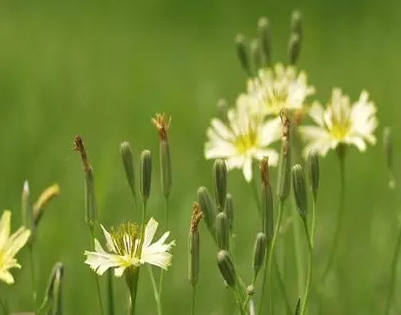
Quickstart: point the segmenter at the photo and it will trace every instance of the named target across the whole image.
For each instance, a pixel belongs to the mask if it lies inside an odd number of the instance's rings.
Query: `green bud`
[[[277,194],[279,199],[283,201],[287,198],[290,192],[291,178],[291,148],[289,139],[290,133],[289,131],[290,127],[288,118],[284,117],[283,120],[283,134],[280,153],[277,182]]]
[[[301,165],[297,164],[293,166],[292,171],[292,183],[295,201],[298,211],[301,216],[301,217],[305,218],[308,212],[307,197],[307,191],[305,177],[304,172]]]
[[[251,54],[253,63],[253,67],[255,75],[257,74],[259,69],[262,67],[262,53],[260,45],[258,40],[257,39],[253,39],[251,43]]]
[[[228,115],[227,117],[228,109],[228,105],[226,100],[224,99],[220,99],[219,101],[218,99],[217,106],[218,116],[219,118],[222,122],[227,124],[228,122]]]
[[[254,278],[255,280],[263,264],[267,247],[267,239],[265,234],[261,232],[257,234],[254,246],[253,261]]]
[[[271,36],[270,23],[268,19],[269,18],[263,17],[259,19],[258,24],[258,32],[261,49],[262,53],[263,53],[264,61],[265,66],[270,67],[272,62],[271,63],[272,55],[272,45]]]
[[[219,212],[216,217],[216,236],[218,248],[223,250],[228,250],[229,246],[229,238],[230,234],[229,221],[227,216],[225,212]]]
[[[392,137],[391,128],[389,127],[385,127],[383,133],[383,142],[385,151],[386,163],[389,173],[389,181],[388,186],[390,189],[394,189],[396,184],[394,175],[393,170],[393,141]]]
[[[149,199],[151,187],[152,167],[152,160],[151,153],[149,150],[145,150],[141,152],[140,161],[140,190],[142,197],[142,198],[145,203]]]
[[[295,65],[297,62],[300,54],[302,41],[301,40],[300,36],[298,34],[292,33],[289,40],[289,62],[291,65]]]
[[[269,244],[273,237],[273,224],[274,226],[273,217],[273,196],[272,189],[270,184],[269,173],[268,159],[269,158],[265,157],[261,160],[259,168],[261,177],[261,191],[260,198],[261,196],[262,216],[262,225],[263,231],[267,238]]]
[[[160,144],[160,153],[161,175],[161,180],[164,197],[167,198],[169,197],[171,191],[172,183],[171,162],[169,146],[169,142],[167,141],[161,141]]]
[[[241,66],[248,76],[252,76],[250,65],[248,48],[246,44],[245,36],[242,34],[238,34],[235,39],[235,46],[237,53]]]
[[[218,159],[214,161],[213,170],[213,179],[215,198],[217,206],[219,211],[223,211],[225,203],[227,192],[227,169],[226,164],[224,160]]]
[[[226,213],[228,218],[230,227],[230,231],[232,231],[233,226],[234,212],[234,208],[233,199],[232,195],[228,193],[226,197],[225,210]]]
[[[25,181],[23,187],[21,199],[22,221],[24,226],[31,230],[31,234],[30,239],[31,243],[33,241],[35,232],[34,215],[33,210],[30,199],[30,193],[28,181]]]
[[[319,158],[316,152],[312,150],[309,153],[308,157],[309,173],[310,186],[312,191],[313,197],[316,201],[319,185],[320,172],[319,167]]]
[[[50,201],[51,200],[55,197],[59,195],[60,191],[60,186],[57,184],[53,184],[44,190],[39,197],[33,206],[34,224],[36,228],[39,224],[44,213],[46,207]]]
[[[92,167],[90,167],[86,170],[85,175],[85,200],[86,208],[85,217],[85,221],[89,226],[93,227],[97,221],[97,209],[95,197],[94,176]]]
[[[197,231],[198,230],[194,231],[191,230],[189,234],[189,254],[188,271],[188,275],[189,281],[194,288],[198,281],[199,270],[200,254],[199,248],[200,244],[199,232]]]
[[[218,267],[223,278],[229,287],[234,288],[236,284],[236,272],[235,270],[234,265],[228,251],[224,250],[220,250],[217,255],[217,259]]]
[[[121,143],[120,148],[121,155],[124,168],[127,180],[134,198],[136,199],[135,174],[134,169],[133,159],[134,160],[133,156],[133,152],[131,146],[129,142],[126,141]]]
[[[291,17],[291,33],[297,34],[302,41],[303,34],[302,19],[302,15],[300,11],[294,10]]]
[[[217,213],[217,211],[214,203],[212,197],[207,189],[207,188],[202,186],[197,190],[198,200],[199,206],[204,215],[204,220],[209,230],[212,234],[215,239],[215,221]]]

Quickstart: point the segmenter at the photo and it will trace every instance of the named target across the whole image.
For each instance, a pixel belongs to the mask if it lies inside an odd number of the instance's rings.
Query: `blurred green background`
[[[191,301],[190,286],[187,280],[187,237],[192,205],[199,185],[211,186],[211,162],[203,159],[205,131],[215,111],[216,101],[222,97],[232,100],[245,88],[245,76],[239,66],[233,47],[233,39],[238,31],[250,37],[256,36],[257,18],[268,15],[273,28],[274,60],[286,62],[290,14],[293,9],[300,9],[305,19],[305,41],[299,64],[309,74],[309,82],[317,88],[317,98],[323,101],[327,99],[333,86],[341,86],[354,100],[365,87],[377,105],[380,125],[377,131],[379,143],[364,154],[350,149],[347,161],[347,209],[335,267],[336,275],[326,286],[312,291],[311,311],[316,314],[317,296],[321,307],[319,314],[382,314],[388,286],[388,270],[395,244],[399,196],[387,190],[387,174],[380,140],[383,125],[392,125],[396,141],[400,130],[399,112],[401,1],[230,1],[226,0],[184,1],[179,0],[125,1],[69,1],[22,0],[0,2],[0,175],[0,207],[13,210],[13,227],[20,225],[20,197],[23,181],[28,178],[34,197],[54,181],[60,183],[62,195],[49,206],[38,233],[36,252],[39,292],[41,299],[51,267],[57,260],[65,263],[64,314],[99,314],[93,274],[83,262],[89,240],[84,221],[84,191],[81,161],[72,150],[72,140],[77,133],[83,136],[95,174],[100,220],[105,226],[116,225],[125,220],[139,220],[139,213],[134,213],[132,201],[119,156],[119,143],[124,140],[131,141],[137,157],[145,147],[154,152],[155,167],[149,214],[163,221],[163,202],[160,191],[157,157],[158,137],[149,119],[155,112],[165,112],[173,117],[170,138],[172,151],[174,183],[170,205],[170,229],[176,242],[173,265],[166,275],[163,302],[165,314],[189,314]],[[229,178],[229,188],[235,199],[236,258],[245,282],[250,282],[253,239],[260,226],[250,191],[239,171],[232,171]],[[338,204],[338,162],[334,153],[322,159],[322,180],[318,206],[316,244],[316,269],[321,272],[331,243]],[[233,305],[231,293],[223,287],[215,262],[216,253],[209,234],[202,230],[201,274],[198,289],[198,314],[232,314]],[[16,272],[19,282],[8,290],[12,310],[27,310],[31,307],[28,251],[23,251],[19,257],[25,268]],[[279,242],[279,256],[287,261],[286,282],[291,302],[295,305],[297,294],[291,230]],[[149,278],[142,274],[138,299],[138,314],[156,314]],[[124,314],[126,305],[124,279],[116,279],[117,314]],[[401,305],[395,305],[399,313]]]

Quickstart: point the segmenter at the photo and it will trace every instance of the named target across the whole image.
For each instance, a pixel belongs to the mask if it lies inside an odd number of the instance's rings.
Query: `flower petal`
[[[145,228],[144,234],[143,247],[144,248],[148,247],[151,243],[153,239],[156,232],[158,226],[158,222],[151,217],[148,222]]]
[[[100,225],[106,240],[107,245],[109,250],[117,254],[118,252],[113,240],[113,239],[109,233],[104,227],[101,223]]]
[[[0,250],[1,250],[5,247],[6,243],[7,240],[10,234],[10,229],[11,213],[9,210],[5,210],[2,215],[0,221]]]

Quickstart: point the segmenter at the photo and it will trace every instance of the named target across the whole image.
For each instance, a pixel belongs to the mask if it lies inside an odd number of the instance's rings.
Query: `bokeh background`
[[[160,191],[158,163],[158,136],[149,120],[155,112],[165,112],[173,117],[170,137],[173,163],[173,188],[170,206],[170,229],[178,244],[174,249],[174,263],[166,275],[163,297],[164,314],[189,314],[191,291],[187,279],[187,237],[192,205],[199,185],[211,186],[211,162],[203,159],[205,131],[212,116],[216,114],[215,102],[222,97],[232,100],[245,88],[245,76],[238,63],[232,42],[238,31],[249,37],[255,37],[257,18],[268,15],[273,28],[274,60],[286,63],[290,15],[293,9],[300,9],[304,17],[305,42],[298,66],[308,72],[309,82],[317,88],[316,98],[325,101],[333,86],[339,86],[354,99],[366,88],[377,105],[380,125],[377,131],[379,144],[362,154],[353,149],[349,151],[346,168],[347,196],[345,222],[333,275],[329,282],[313,290],[311,305],[314,314],[320,303],[320,314],[382,314],[388,287],[388,273],[395,242],[400,194],[387,190],[387,177],[381,141],[382,126],[392,126],[396,142],[400,131],[399,112],[401,1],[232,1],[224,0],[184,1],[180,0],[124,1],[71,0],[67,1],[22,0],[0,2],[0,206],[13,211],[13,227],[20,225],[20,199],[23,180],[29,179],[32,195],[36,196],[53,181],[61,185],[61,195],[50,205],[38,232],[35,255],[37,263],[39,299],[43,294],[49,273],[56,260],[65,263],[64,314],[99,314],[93,274],[83,262],[89,240],[84,221],[84,182],[80,159],[71,147],[75,134],[82,134],[95,172],[97,198],[101,223],[108,226],[129,220],[139,220],[140,214],[133,211],[133,203],[119,157],[119,143],[124,140],[131,141],[137,157],[145,147],[154,152],[155,167],[149,213],[161,221],[163,217],[163,202]],[[235,199],[236,258],[245,282],[250,281],[253,240],[260,225],[249,188],[237,170],[229,175],[229,188]],[[332,238],[338,202],[338,160],[332,152],[322,160],[322,177],[317,214],[316,259],[317,271],[323,268]],[[232,295],[223,286],[216,265],[216,252],[209,234],[202,230],[201,272],[198,288],[198,314],[233,314]],[[25,268],[17,273],[18,283],[7,289],[12,310],[29,310],[31,305],[28,251],[23,251],[19,257]],[[294,306],[297,298],[291,228],[279,243],[281,259],[286,261],[286,282],[289,296]],[[145,272],[141,278],[138,299],[138,314],[156,314],[150,282]],[[126,305],[124,279],[116,279],[117,314],[124,314]],[[0,298],[6,289],[0,286]],[[396,301],[395,310],[401,309]]]

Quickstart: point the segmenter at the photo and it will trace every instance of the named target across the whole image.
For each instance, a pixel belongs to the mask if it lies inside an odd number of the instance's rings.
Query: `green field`
[[[84,263],[84,250],[88,249],[89,238],[84,219],[84,178],[80,158],[71,148],[75,134],[83,136],[94,171],[100,222],[107,226],[117,225],[124,220],[140,220],[140,213],[133,210],[133,202],[121,163],[119,144],[125,140],[130,141],[137,157],[144,148],[154,152],[154,175],[148,213],[162,222],[164,215],[164,201],[161,194],[158,163],[158,136],[149,119],[159,111],[172,116],[170,139],[173,169],[173,186],[171,198],[169,228],[176,243],[173,265],[165,275],[163,298],[164,314],[190,314],[191,288],[187,279],[187,239],[193,202],[199,185],[212,186],[211,176],[212,162],[204,160],[203,149],[210,120],[216,113],[216,101],[222,97],[232,100],[245,89],[245,76],[238,63],[233,44],[234,37],[239,31],[250,37],[255,36],[258,17],[269,16],[273,30],[273,59],[286,63],[290,15],[293,9],[301,9],[305,22],[305,37],[299,67],[307,71],[309,80],[317,89],[316,97],[325,102],[334,86],[340,87],[355,100],[363,88],[368,90],[378,109],[377,145],[363,153],[351,148],[346,163],[346,212],[334,270],[338,277],[319,290],[312,290],[310,314],[317,314],[318,299],[321,309],[320,314],[383,314],[388,288],[390,263],[395,247],[400,199],[398,192],[387,189],[388,176],[381,138],[384,125],[392,126],[394,135],[397,170],[400,125],[399,75],[401,71],[401,2],[391,1],[254,1],[109,1],[29,1],[23,0],[0,2],[0,156],[0,207],[13,210],[13,228],[20,225],[20,204],[23,181],[28,178],[33,196],[38,196],[44,188],[57,181],[62,193],[48,208],[38,232],[35,253],[40,299],[45,291],[48,274],[56,261],[65,263],[64,313],[68,315],[98,315],[99,311],[93,274]],[[254,238],[259,226],[251,190],[244,181],[240,170],[229,173],[229,189],[235,200],[236,259],[243,278],[249,281],[252,275],[251,263]],[[333,152],[321,160],[321,189],[318,202],[315,250],[317,272],[324,267],[332,240],[338,204],[339,177],[337,157]],[[233,314],[235,306],[230,292],[224,288],[216,263],[216,250],[209,234],[202,228],[201,269],[198,287],[197,314],[207,315]],[[31,287],[28,250],[18,255],[24,269],[15,272],[18,282],[7,290],[11,308],[15,311],[29,310],[31,306]],[[292,237],[290,232],[278,242],[278,257],[286,261],[286,281],[288,294],[294,306],[298,296]],[[148,275],[142,273],[138,298],[138,314],[157,314]],[[126,300],[124,279],[116,279],[117,314],[125,314]],[[394,314],[400,313],[401,305],[396,298]],[[401,294],[399,277],[395,296]]]

